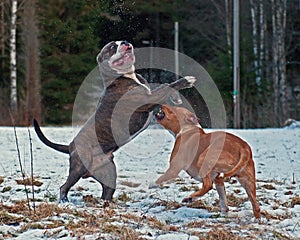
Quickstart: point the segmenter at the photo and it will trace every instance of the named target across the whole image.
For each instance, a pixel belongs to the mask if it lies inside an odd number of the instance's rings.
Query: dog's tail
[[[35,119],[34,118],[33,123],[35,131],[37,134],[40,140],[46,145],[60,152],[68,154],[70,153],[69,150],[69,146],[67,145],[58,144],[54,143],[47,139],[43,133],[42,132],[39,125],[38,121]]]
[[[232,177],[233,176],[242,169],[247,166],[248,162],[252,159],[252,154],[251,149],[245,149],[241,152],[240,157],[240,158],[238,162],[230,171],[222,173],[220,173],[219,177],[224,178]]]

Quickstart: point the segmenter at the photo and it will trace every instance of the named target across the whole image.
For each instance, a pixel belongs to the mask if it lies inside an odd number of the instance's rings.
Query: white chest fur
[[[146,85],[140,82],[136,76],[137,75],[133,72],[134,73],[127,73],[122,76],[124,76],[132,79],[140,85],[147,89],[148,93],[151,93],[151,89]]]

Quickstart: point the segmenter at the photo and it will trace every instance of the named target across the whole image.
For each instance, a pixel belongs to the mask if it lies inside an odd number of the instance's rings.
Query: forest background
[[[96,65],[96,56],[102,47],[111,40],[127,39],[136,47],[160,47],[174,49],[174,22],[179,22],[179,51],[194,59],[206,69],[218,87],[225,105],[227,116],[227,127],[233,127],[233,57],[232,52],[233,0],[203,0],[199,1],[187,0],[143,0],[131,1],[99,0],[1,0],[0,13],[0,125],[30,125],[34,117],[46,124],[64,125],[71,124],[74,99],[83,80]],[[240,74],[241,128],[281,127],[288,118],[300,119],[300,0],[240,0]],[[203,107],[204,102],[195,90],[186,90],[182,93],[189,101],[200,118],[206,119],[208,114]],[[152,70],[151,75],[146,71],[141,73],[151,82],[163,83],[175,79],[168,73]],[[204,122],[204,127],[209,126],[209,121]]]

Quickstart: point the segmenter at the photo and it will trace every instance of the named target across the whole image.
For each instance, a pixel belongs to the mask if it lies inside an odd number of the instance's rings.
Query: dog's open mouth
[[[117,67],[117,66],[121,66],[130,61],[130,62],[134,61],[134,55],[132,47],[129,46],[123,53],[119,53],[122,55],[120,57],[112,62],[112,66]]]
[[[154,115],[157,121],[161,121],[163,118],[164,120],[165,114],[162,109],[161,107],[157,107],[154,111]]]

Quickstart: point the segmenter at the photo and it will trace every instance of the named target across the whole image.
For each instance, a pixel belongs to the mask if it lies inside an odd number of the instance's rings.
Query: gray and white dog
[[[48,146],[58,151],[69,154],[70,158],[69,173],[67,180],[60,188],[60,201],[64,202],[68,201],[67,194],[71,187],[81,178],[92,177],[100,183],[103,189],[101,199],[107,200],[111,201],[116,187],[116,168],[113,159],[113,152],[136,136],[148,126],[152,117],[152,111],[157,105],[163,103],[173,94],[180,89],[188,88],[192,87],[196,79],[190,76],[182,78],[170,84],[163,84],[154,89],[150,89],[148,82],[141,76],[135,72],[135,58],[133,45],[126,41],[112,41],[103,47],[97,57],[97,61],[100,69],[100,73],[106,87],[105,92],[95,111],[69,145],[56,144],[47,139],[42,132],[37,121],[34,119],[34,128],[40,140]]]

